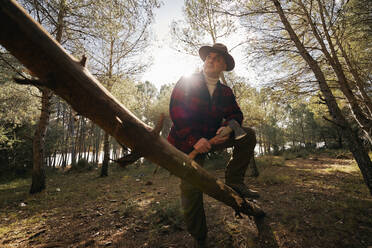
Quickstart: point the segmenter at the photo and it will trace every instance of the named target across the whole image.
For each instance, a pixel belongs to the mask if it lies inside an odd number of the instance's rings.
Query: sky
[[[170,47],[172,41],[170,31],[170,26],[172,21],[182,19],[183,17],[182,9],[183,5],[183,0],[165,0],[163,5],[158,9],[155,10],[155,20],[153,26],[153,31],[155,38],[151,45],[151,52],[153,59],[153,64],[142,77],[141,81],[149,81],[154,84],[159,88],[164,84],[174,83],[183,75],[191,74],[196,68],[202,64],[202,61],[197,57],[178,52]]]
[[[160,8],[155,10],[155,17],[152,29],[155,37],[150,47],[153,60],[153,64],[144,74],[141,79],[141,81],[148,81],[154,84],[159,89],[163,84],[176,83],[181,76],[190,74],[195,71],[196,68],[201,68],[203,62],[202,62],[200,58],[179,52],[171,48],[171,44],[172,40],[170,32],[171,21],[183,19],[183,14],[182,9],[184,0],[164,0],[163,4]],[[251,79],[251,82],[254,82],[254,71],[250,70],[244,63],[243,53],[241,49],[237,48],[232,51],[231,53],[235,60],[236,64],[234,71],[239,75],[243,75]],[[229,40],[223,41],[227,47],[236,45],[240,41],[237,41],[239,35],[237,35],[235,39],[233,38]]]

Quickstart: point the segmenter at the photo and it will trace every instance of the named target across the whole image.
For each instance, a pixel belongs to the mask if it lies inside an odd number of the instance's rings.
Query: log
[[[89,71],[76,59],[71,56],[20,6],[13,0],[1,0],[0,5],[0,44],[4,47],[35,75],[39,78],[39,82],[69,103],[78,113],[90,119],[112,136],[120,143],[128,147],[133,151],[137,151],[149,160],[161,166],[177,176],[196,186],[202,191],[217,200],[229,206],[239,213],[260,218],[265,215],[264,211],[256,204],[242,198],[232,189],[210,174],[185,154],[174,147],[156,133],[152,132],[152,128],[141,121],[127,109],[107,91]]]
[[[143,156],[140,152],[136,151],[131,151],[131,153],[124,156],[116,160],[112,160],[115,162],[120,166],[123,168],[133,163],[134,163]],[[153,134],[156,135],[160,135],[161,129],[162,131],[165,116],[162,112],[157,123],[155,127],[152,131]]]

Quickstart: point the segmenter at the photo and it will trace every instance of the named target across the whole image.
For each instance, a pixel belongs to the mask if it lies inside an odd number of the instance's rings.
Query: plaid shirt
[[[241,124],[243,119],[243,115],[236,101],[232,90],[227,86],[222,84],[218,81],[211,99],[203,73],[196,73],[189,77],[182,77],[177,83],[172,93],[170,103],[170,116],[173,122],[173,125],[168,137],[168,141],[180,150],[186,153],[190,153],[193,149],[193,145],[202,137],[209,139],[215,136],[219,127],[226,126],[229,120],[234,119]]]

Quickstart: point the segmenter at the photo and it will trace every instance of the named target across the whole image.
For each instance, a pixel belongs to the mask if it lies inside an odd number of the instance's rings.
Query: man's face
[[[226,70],[226,65],[224,57],[220,54],[214,52],[210,52],[212,53],[209,53],[205,60],[203,68],[206,75],[210,76],[211,77],[219,77],[220,73],[225,70]]]

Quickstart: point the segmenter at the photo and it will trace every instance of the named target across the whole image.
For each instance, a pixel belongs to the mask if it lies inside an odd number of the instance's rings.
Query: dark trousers
[[[220,150],[229,147],[233,147],[233,154],[226,168],[225,175],[225,180],[226,184],[237,184],[244,183],[244,177],[250,161],[254,154],[254,148],[256,144],[256,138],[254,130],[250,128],[243,127],[247,134],[245,137],[237,141],[232,138],[223,143],[212,147],[212,151]],[[181,179],[180,190],[181,188],[181,201],[184,217],[188,232],[196,239],[203,240],[207,237],[207,229],[205,213],[203,203],[203,193],[197,188],[191,184]],[[195,161],[202,166],[206,155],[200,155],[195,158]]]

